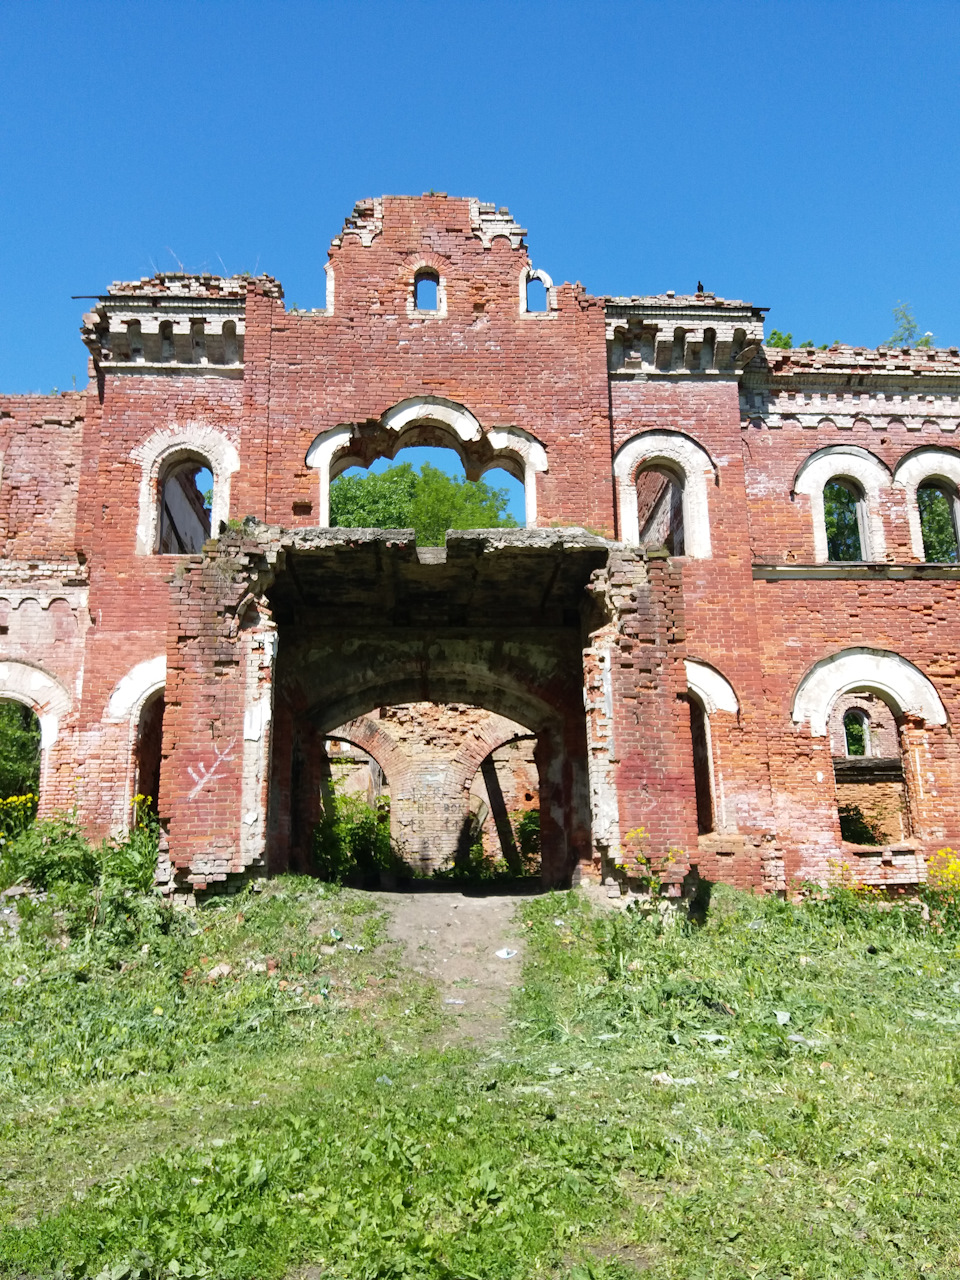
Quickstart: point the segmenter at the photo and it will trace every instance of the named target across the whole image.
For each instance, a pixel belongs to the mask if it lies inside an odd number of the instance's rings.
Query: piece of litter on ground
[[[341,940],[343,936],[341,932],[335,927],[330,929],[330,937],[335,941]]]
[[[825,1042],[821,1040],[812,1040],[798,1034],[791,1034],[786,1038],[790,1041],[812,1049],[822,1047]]]
[[[363,952],[365,948],[361,945],[355,944],[345,944],[345,950],[353,951],[359,953]]]
[[[449,1005],[464,1005],[465,1001],[461,999],[448,998],[444,1000],[444,1004]]]
[[[696,1078],[690,1077],[675,1078],[666,1072],[659,1072],[651,1076],[651,1083],[667,1086],[689,1086],[697,1084]]]
[[[740,1075],[740,1069],[736,1069],[732,1071],[725,1074],[725,1078],[730,1080],[734,1080],[739,1079]]]
[[[391,1078],[385,1075],[381,1075],[376,1078],[376,1083],[381,1084],[390,1085],[394,1084]]]
[[[495,955],[499,958],[504,959],[509,959],[514,957],[518,954],[516,950],[505,947],[496,951]]]
[[[752,930],[759,930],[763,928],[763,921],[760,919],[755,919],[750,921],[747,927]]]
[[[553,922],[556,927],[564,927],[565,921],[559,918],[553,920]]]
[[[788,1011],[780,1010],[774,1010],[778,1025],[783,1026],[789,1024],[791,1015]]]
[[[597,1041],[608,1041],[619,1037],[621,1033],[602,1033],[597,1036]]]

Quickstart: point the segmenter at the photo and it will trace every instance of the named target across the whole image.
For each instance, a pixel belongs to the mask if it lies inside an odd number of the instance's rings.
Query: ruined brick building
[[[1,695],[35,708],[43,728],[42,811],[74,807],[94,835],[124,827],[133,793],[158,789],[173,886],[226,887],[257,871],[305,866],[331,738],[363,750],[389,781],[397,829],[426,863],[455,849],[479,775],[499,789],[490,759],[514,749],[526,800],[540,805],[545,880],[559,884],[647,853],[676,881],[693,865],[710,878],[782,891],[845,860],[864,882],[909,886],[924,877],[924,856],[960,836],[956,552],[930,560],[925,515],[938,502],[954,532],[960,468],[960,353],[956,350],[766,349],[761,308],[704,294],[598,298],[536,270],[508,210],[436,194],[361,202],[331,244],[324,310],[289,310],[272,278],[166,275],[112,286],[83,321],[92,378],[85,392],[0,398]],[[526,529],[450,533],[445,548],[418,548],[409,532],[328,528],[330,482],[344,470],[422,443],[454,448],[472,479],[503,466],[525,486]],[[544,309],[532,310],[527,290],[543,285]],[[212,475],[209,509],[197,476]]]

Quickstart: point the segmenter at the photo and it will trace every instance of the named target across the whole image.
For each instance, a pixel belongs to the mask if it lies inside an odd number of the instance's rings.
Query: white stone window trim
[[[729,682],[714,668],[697,660],[685,659],[685,667],[689,691],[698,697],[708,716],[720,711],[735,715],[739,714],[739,704],[735,691]]]
[[[798,725],[809,722],[811,736],[826,737],[829,717],[836,700],[844,694],[862,689],[876,694],[901,715],[914,715],[933,725],[942,726],[947,723],[946,711],[934,685],[917,667],[896,653],[865,647],[857,647],[841,651],[817,662],[801,680],[794,697],[791,720]]]
[[[829,482],[847,479],[853,480],[863,493],[860,510],[861,559],[876,562],[884,559],[886,548],[884,530],[879,508],[881,493],[892,485],[889,469],[870,452],[857,446],[839,445],[819,450],[806,459],[798,471],[793,486],[793,493],[809,496],[813,521],[815,563],[829,563],[824,503],[824,489]]]
[[[215,536],[220,524],[229,518],[231,476],[240,468],[238,449],[219,431],[203,424],[159,428],[131,451],[130,458],[141,466],[136,537],[136,555],[153,555],[158,543],[162,476],[168,466],[180,459],[198,458],[208,466],[213,477],[213,496],[211,508],[211,535]]]
[[[138,722],[143,705],[151,695],[165,688],[166,678],[166,654],[161,654],[137,664],[117,683],[108,701],[105,718],[112,722],[121,722],[129,718]]]
[[[955,529],[960,532],[960,454],[953,451],[932,447],[920,449],[906,456],[896,467],[893,480],[894,487],[903,489],[905,493],[912,553],[920,561],[926,562],[917,492],[920,486],[926,481],[944,480],[953,490],[953,512]]]
[[[407,298],[407,317],[413,319],[445,319],[447,314],[446,278],[432,262],[421,260],[413,266],[410,287]],[[437,281],[437,309],[419,309],[416,305],[416,279],[426,277]]]
[[[537,516],[537,475],[549,471],[545,447],[529,433],[514,426],[492,427],[486,437],[498,455],[484,470],[502,466],[524,485],[526,527],[534,527]],[[462,405],[440,397],[427,396],[407,399],[388,409],[380,419],[381,425],[399,437],[419,424],[446,427],[457,440],[465,444],[479,442],[485,433],[476,417]],[[321,529],[330,525],[330,487],[333,480],[351,466],[364,465],[348,451],[357,430],[352,425],[344,424],[320,433],[311,444],[306,454],[305,465],[318,471],[318,524]]]
[[[619,448],[614,459],[614,472],[617,488],[621,540],[628,545],[640,545],[640,533],[636,478],[641,467],[664,465],[668,470],[679,471],[682,479],[682,498],[685,556],[696,559],[712,558],[708,493],[710,484],[716,483],[717,473],[709,454],[691,438],[679,432],[667,431],[648,431],[632,437]]]
[[[540,318],[556,314],[558,310],[558,305],[556,289],[549,274],[543,270],[528,266],[521,271],[519,278],[519,310],[521,315]],[[546,309],[542,311],[531,311],[528,306],[527,287],[532,280],[539,280],[544,286],[546,297]]]
[[[63,685],[55,678],[37,666],[14,660],[2,660],[0,664],[0,698],[17,701],[30,707],[37,716],[41,733],[40,749],[45,754],[58,738],[61,719],[69,713],[72,707],[72,699]]]

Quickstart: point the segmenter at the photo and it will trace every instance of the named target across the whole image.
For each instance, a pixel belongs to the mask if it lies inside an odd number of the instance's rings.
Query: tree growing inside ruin
[[[379,473],[340,476],[331,486],[330,522],[332,526],[354,528],[414,528],[421,546],[443,546],[446,530],[457,529],[516,527],[517,522],[507,513],[508,495],[506,490],[493,487],[482,481],[458,480],[425,462],[418,473],[408,462]]]
[[[912,347],[928,348],[934,346],[934,335],[928,331],[922,335],[919,325],[915,318],[911,304],[899,301],[893,309],[895,324],[894,332],[884,345],[897,348]]]

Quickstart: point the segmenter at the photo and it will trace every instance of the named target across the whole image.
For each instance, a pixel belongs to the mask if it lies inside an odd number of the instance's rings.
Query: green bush
[[[389,800],[382,796],[373,807],[358,797],[334,793],[314,831],[313,848],[314,867],[320,878],[335,883],[357,883],[366,885],[379,883],[381,873],[401,873],[407,870],[391,844],[389,821]]]

